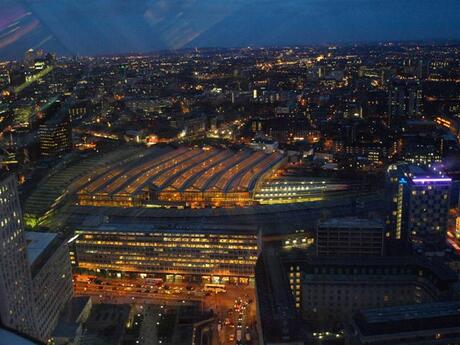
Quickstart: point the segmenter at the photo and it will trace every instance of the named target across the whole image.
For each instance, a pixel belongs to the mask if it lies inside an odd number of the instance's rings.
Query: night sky
[[[192,47],[229,47],[295,45],[389,41],[427,41],[451,39],[460,39],[460,0],[454,0],[32,0],[26,1],[0,0],[0,58],[20,57],[28,48],[40,48],[66,55],[93,55],[151,51]]]

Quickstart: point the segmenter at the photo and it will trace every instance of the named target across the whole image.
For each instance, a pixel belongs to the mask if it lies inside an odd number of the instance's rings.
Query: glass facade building
[[[74,242],[73,263],[79,270],[128,274],[140,274],[163,278],[169,281],[197,281],[219,283],[251,283],[254,276],[254,268],[258,252],[258,237],[257,230],[253,228],[229,228],[224,226],[212,228],[201,227],[191,228],[177,228],[171,227],[165,228],[128,224],[106,224],[95,228],[81,228],[76,231],[77,238]]]

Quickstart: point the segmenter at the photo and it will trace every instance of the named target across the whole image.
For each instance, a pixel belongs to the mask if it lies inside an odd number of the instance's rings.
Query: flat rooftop
[[[322,221],[320,221],[319,226],[326,228],[349,228],[353,229],[354,228],[359,229],[363,228],[383,230],[382,229],[384,225],[382,221],[371,219],[360,218],[352,217],[346,217],[342,218],[333,218]]]
[[[401,256],[376,256],[368,257],[364,260],[360,257],[349,257],[345,260],[340,257],[334,257],[306,256],[304,250],[298,249],[292,249],[283,253],[283,263],[288,264],[296,263],[301,266],[301,269],[311,269],[316,266],[319,267],[358,267],[362,268],[369,267],[375,268],[382,267],[394,267],[424,269],[437,277],[440,281],[455,282],[458,280],[456,273],[446,265],[436,260],[431,261],[424,257],[419,255]]]
[[[365,310],[358,312],[354,319],[362,334],[367,336],[387,334],[404,333],[411,333],[419,331],[424,332],[431,330],[437,332],[442,329],[458,329],[460,326],[460,301],[450,301],[446,302],[421,304]]]
[[[421,166],[413,164],[405,163],[400,163],[392,166],[397,173],[398,177],[402,180],[409,180],[413,183],[421,185],[426,184],[449,184],[453,181],[451,178],[442,173],[442,171]]]
[[[384,322],[391,321],[395,322],[412,319],[429,318],[443,316],[454,316],[456,315],[460,317],[460,301],[451,301],[447,302],[433,303],[401,306],[365,310],[361,312],[364,319],[369,323]]]
[[[35,232],[30,232],[26,231],[25,236],[27,244],[27,254],[29,265],[33,265],[36,260],[41,256],[57,237],[57,234],[53,233]]]
[[[162,223],[154,224],[135,222],[137,223],[112,223],[89,226],[83,225],[77,228],[76,232],[114,232],[141,233],[164,232],[173,232],[181,233],[185,232],[190,233],[196,232],[201,233],[218,233],[241,234],[257,234],[258,228],[254,226],[247,225],[211,224],[186,224]]]

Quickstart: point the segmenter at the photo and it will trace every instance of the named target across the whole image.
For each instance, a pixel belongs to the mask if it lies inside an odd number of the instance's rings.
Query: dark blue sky
[[[460,39],[460,0],[27,0],[0,0],[0,58],[22,56],[25,49],[42,47],[63,54],[95,55],[134,52],[147,52],[162,49],[190,47],[224,47],[282,45],[379,41]]]

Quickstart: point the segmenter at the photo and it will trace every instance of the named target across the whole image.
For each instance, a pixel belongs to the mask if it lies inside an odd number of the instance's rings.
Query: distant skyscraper
[[[33,301],[31,281],[31,274],[27,259],[26,244],[23,228],[23,221],[17,193],[16,181],[13,176],[10,176],[0,182],[0,296],[0,318],[2,323],[8,327],[18,330],[32,336],[37,336],[36,326],[34,318]]]
[[[424,78],[424,67],[425,65],[423,60],[421,59],[414,58],[410,58],[405,60],[403,66],[403,70],[406,75],[411,75],[420,79]]]
[[[418,166],[404,163],[390,166],[387,173],[388,182],[389,212],[387,223],[387,237],[400,240],[409,240],[416,244],[443,243],[446,235],[447,227],[449,203],[452,180],[438,172]]]
[[[394,79],[390,85],[389,93],[388,108],[389,122],[392,127],[399,123],[404,119],[418,117],[422,115],[423,111],[422,87],[420,81],[416,79]]]
[[[11,79],[9,71],[5,69],[6,70],[0,70],[0,87],[6,87],[10,85],[11,81]]]

